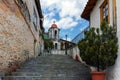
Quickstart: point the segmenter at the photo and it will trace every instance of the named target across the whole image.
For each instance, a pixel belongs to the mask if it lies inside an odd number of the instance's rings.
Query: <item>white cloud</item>
[[[46,29],[50,28],[53,23],[53,21],[55,21],[58,27],[58,28],[63,29],[67,29],[75,27],[78,23],[77,21],[72,21],[74,20],[70,17],[65,17],[67,18],[63,18],[58,21],[59,20],[53,19],[45,19],[44,21],[44,25]]]
[[[45,19],[44,22],[44,26],[46,30],[46,31],[50,28],[53,23],[53,21],[57,21],[56,22],[58,21],[55,19]]]
[[[75,21],[72,21],[74,20],[70,17],[65,17],[67,18],[62,18],[61,20],[56,23],[57,25],[58,23],[58,27],[64,29],[68,29],[74,27],[79,23]]]
[[[68,37],[67,40],[67,41],[71,41],[72,39]],[[63,40],[66,40],[66,38],[63,38]]]
[[[82,12],[85,5],[87,1],[88,0],[41,0],[41,4],[43,12],[44,17],[45,15],[44,19],[45,17],[44,22],[44,26],[45,28],[49,28],[53,22],[54,19],[53,18],[56,14],[57,13],[60,18],[60,20],[56,20],[56,24],[58,24],[58,27],[64,29],[68,29],[73,27],[77,25],[79,21],[77,20],[80,19],[80,15]]]
[[[82,1],[84,0],[79,1],[81,0],[77,1],[79,0],[64,0],[66,1],[62,2],[62,9],[60,13],[60,16],[63,17],[69,16],[72,17],[79,17],[79,16],[81,13],[83,9],[83,5],[81,1]]]

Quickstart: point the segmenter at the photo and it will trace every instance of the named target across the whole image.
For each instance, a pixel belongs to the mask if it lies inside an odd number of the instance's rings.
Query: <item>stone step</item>
[[[30,66],[34,66],[32,67],[36,66],[40,66],[38,67],[43,66],[50,66],[50,64],[45,63],[47,64],[39,63],[33,63],[29,64],[26,64],[21,67]],[[56,64],[55,66],[58,65],[65,65],[72,66],[70,65],[75,63],[66,63],[60,62],[62,63],[59,62],[53,63],[55,62],[51,63],[52,64]],[[82,66],[84,65],[79,64],[75,64],[75,65]],[[60,63],[58,64],[56,63]]]
[[[47,59],[49,60],[36,60],[28,62],[27,64],[36,63],[40,64],[38,63],[48,62],[58,63],[59,62],[64,63],[62,62],[67,63],[73,63],[77,61],[71,60],[65,60],[67,59],[63,60],[65,59],[60,60],[62,59],[57,59],[51,60]]]
[[[29,72],[29,73],[32,73],[32,72],[38,72],[38,73],[42,73],[42,72],[54,72],[54,73],[74,73],[75,74],[75,73],[81,73],[82,74],[88,73],[88,71],[77,71],[77,70],[64,70],[64,71],[61,71],[61,69],[58,70],[17,70],[17,72]],[[73,72],[73,71],[75,71]],[[76,72],[74,73],[74,72]]]
[[[70,65],[75,63],[58,63],[60,64],[56,63],[51,63],[50,65],[50,63],[45,65],[42,63],[38,63],[34,64],[36,63],[32,63],[30,64],[26,64],[21,67],[31,66],[29,67],[35,67],[33,66],[37,67],[46,66],[50,67],[48,66],[51,66],[55,65],[53,66],[61,65],[65,66],[63,65],[73,66],[77,65],[81,67],[83,66],[84,68],[84,66],[80,64]]]
[[[28,68],[24,68],[22,69],[18,69],[15,71],[20,72],[24,72],[22,71],[27,72],[34,72],[47,71],[62,71],[63,70],[65,72],[69,71],[70,72],[76,71],[81,72],[89,72],[91,70],[86,69],[82,68],[84,69],[69,69],[63,68],[65,69],[61,68],[54,68],[50,69],[46,68],[39,69],[41,68],[32,69]]]
[[[61,77],[59,76],[64,77],[76,77],[80,75],[84,75],[82,76],[88,75],[88,73],[73,73],[75,74],[68,72],[14,72],[13,71],[12,76],[34,76],[32,77],[37,76],[41,77],[39,76],[43,77],[42,76],[44,77],[49,77],[47,76],[51,77],[49,76],[56,77]]]
[[[57,67],[68,68],[74,68],[72,67],[81,68],[89,68],[86,66],[74,64],[70,65],[72,64],[60,64],[56,63],[58,64],[51,64],[47,65],[43,64],[35,65],[37,64],[33,65],[21,66],[21,68],[31,68],[31,67],[35,68],[35,67],[39,68],[46,67],[51,67],[49,68],[53,67]]]
[[[37,70],[41,69],[45,69],[43,70],[50,69],[60,69],[64,70],[65,69],[69,70],[70,69],[77,68],[77,70],[83,70],[81,69],[87,70],[85,69],[89,70],[87,68],[81,67],[71,67],[59,66],[61,67],[57,66],[52,66],[48,67],[23,67],[19,69],[39,69]]]
[[[15,77],[5,77],[4,80],[92,80],[90,78],[86,77],[19,77],[13,76]]]
[[[90,68],[87,67],[83,64],[74,60],[70,57],[65,55],[47,55],[45,56],[39,56],[29,61],[28,61],[19,68],[21,69],[17,69],[16,72],[12,72],[12,73],[13,74],[6,77],[10,77],[14,78],[11,80],[31,80],[29,77],[31,77],[32,79],[32,80],[90,80],[91,77],[90,72]],[[34,79],[32,78],[36,78],[37,79]]]
[[[74,64],[79,66],[83,66],[83,64],[74,62],[68,62],[70,63],[62,62],[47,62],[47,63],[43,61],[44,62],[39,63],[35,63],[25,64],[22,66],[33,66],[37,65],[41,66],[44,65],[42,66],[47,65],[56,64],[57,65],[69,65]],[[50,63],[51,63],[52,64],[50,64]],[[59,63],[60,64],[58,64],[58,63]]]

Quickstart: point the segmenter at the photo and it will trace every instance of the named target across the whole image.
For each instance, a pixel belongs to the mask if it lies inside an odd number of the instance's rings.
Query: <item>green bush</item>
[[[54,47],[53,42],[49,39],[45,40],[44,41],[44,47],[46,50],[51,49],[55,48]]]
[[[103,22],[100,27],[100,29],[98,28],[90,28],[90,30],[85,32],[85,38],[82,40],[78,42],[78,46],[80,50],[80,55],[85,62],[89,65],[97,67],[98,71],[100,70],[104,70],[106,67],[111,66],[114,64],[117,57],[118,47],[118,43],[117,45],[118,40],[116,36],[116,31],[113,29],[115,28],[108,25],[107,24],[106,22]]]

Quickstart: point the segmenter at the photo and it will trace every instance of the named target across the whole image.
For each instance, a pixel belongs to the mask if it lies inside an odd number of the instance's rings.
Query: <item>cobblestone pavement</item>
[[[7,77],[3,79],[6,80],[91,80],[90,71],[90,69],[86,66],[81,63],[74,60],[70,57],[66,55],[48,55],[44,56],[39,56],[36,58],[31,60],[24,64],[21,68],[16,70],[16,72],[13,72],[11,76],[5,76]]]

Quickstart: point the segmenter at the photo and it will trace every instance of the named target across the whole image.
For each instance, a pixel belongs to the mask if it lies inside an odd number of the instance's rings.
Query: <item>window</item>
[[[30,13],[26,3],[24,2],[22,1],[24,0],[16,0],[16,2],[18,5],[23,15],[29,23],[31,21],[30,17]]]
[[[109,23],[110,22],[109,15],[109,0],[105,0],[101,6],[100,7],[100,12],[101,22],[104,21],[108,22]]]
[[[35,27],[35,28],[37,32],[37,22],[38,24],[37,19],[37,14],[34,8],[33,17],[33,23]]]
[[[54,35],[55,33],[55,39],[57,39],[57,31],[56,29]]]
[[[55,49],[57,49],[57,43],[55,43]]]

